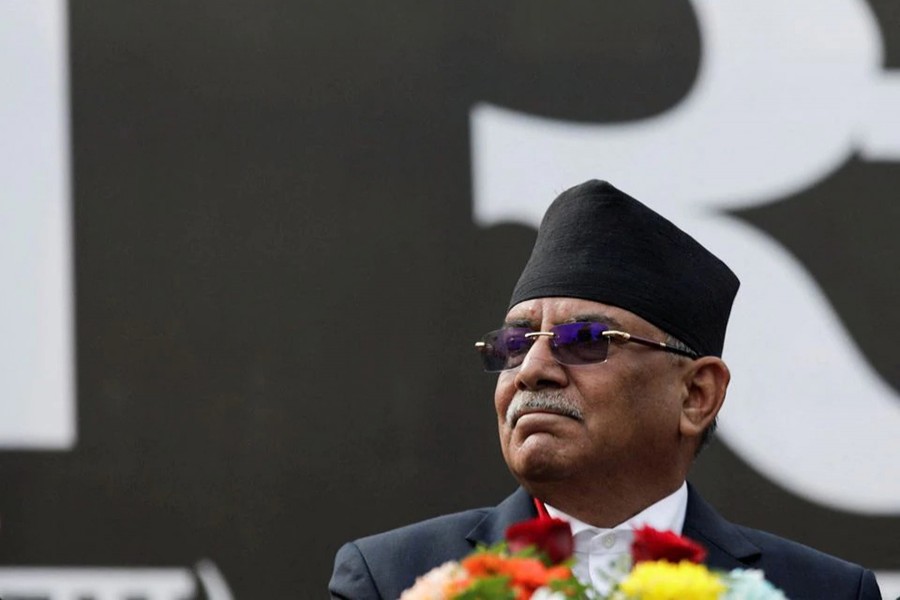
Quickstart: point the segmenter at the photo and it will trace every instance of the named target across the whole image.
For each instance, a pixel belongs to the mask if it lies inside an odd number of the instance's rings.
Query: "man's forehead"
[[[528,300],[521,302],[510,309],[505,318],[505,325],[540,327],[543,323],[555,324],[576,321],[596,321],[603,322],[615,327],[622,327],[635,320],[642,321],[638,316],[618,307],[584,299],[563,297],[548,297]]]

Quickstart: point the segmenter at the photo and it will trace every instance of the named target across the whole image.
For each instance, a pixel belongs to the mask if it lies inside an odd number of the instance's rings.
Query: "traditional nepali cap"
[[[721,356],[726,328],[739,280],[729,267],[690,236],[653,210],[604,181],[591,180],[563,192],[551,205],[542,220],[531,256],[513,291],[509,308],[525,300],[544,297],[574,297],[616,306],[632,312],[683,342],[702,355]]]

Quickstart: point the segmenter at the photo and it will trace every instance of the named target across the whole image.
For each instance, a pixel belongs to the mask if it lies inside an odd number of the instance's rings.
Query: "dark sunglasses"
[[[611,338],[623,342],[634,342],[656,349],[674,353],[693,358],[699,358],[696,353],[671,346],[665,343],[638,337],[622,331],[610,330],[608,325],[597,322],[575,322],[554,326],[548,331],[534,331],[528,328],[518,327],[508,327],[486,333],[475,346],[482,356],[485,372],[497,372],[515,368],[521,364],[529,350],[540,337],[548,337],[552,355],[557,362],[564,365],[579,365],[599,363],[606,360]]]

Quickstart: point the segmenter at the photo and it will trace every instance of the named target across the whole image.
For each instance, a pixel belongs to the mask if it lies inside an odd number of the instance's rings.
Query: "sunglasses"
[[[608,325],[597,322],[575,322],[554,326],[548,331],[536,331],[522,327],[508,327],[486,333],[475,346],[482,356],[485,372],[498,372],[515,368],[522,364],[527,353],[540,337],[548,337],[552,356],[561,365],[580,365],[600,363],[607,359],[611,339],[621,342],[633,342],[652,348],[674,353],[692,358],[699,358],[696,353],[669,345],[665,343],[638,337],[625,332],[609,329]]]

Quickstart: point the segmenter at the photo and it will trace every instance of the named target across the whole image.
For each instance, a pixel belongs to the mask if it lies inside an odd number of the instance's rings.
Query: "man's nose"
[[[549,337],[541,336],[535,342],[526,355],[517,372],[515,382],[517,389],[523,391],[527,390],[532,391],[549,388],[562,387],[568,383],[568,375],[565,367],[558,362],[552,354]]]

